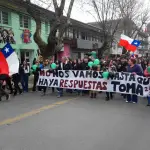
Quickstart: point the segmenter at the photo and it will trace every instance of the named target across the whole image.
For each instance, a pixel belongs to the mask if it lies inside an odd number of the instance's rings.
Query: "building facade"
[[[40,51],[37,45],[34,41],[34,36],[33,38],[36,28],[36,24],[35,22],[27,12],[26,8],[24,8],[23,1],[17,0],[0,0],[0,48],[1,50],[8,41],[10,43],[17,54],[19,59],[22,61],[25,59],[30,63],[32,63],[33,59],[38,57],[38,51]],[[71,19],[71,25],[66,31],[64,35],[64,46],[60,52],[58,54],[58,59],[61,59],[64,55],[65,57],[78,58],[83,58],[85,53],[94,50],[101,47],[101,43],[100,30],[97,28],[87,24],[85,24],[76,20]],[[40,7],[33,4],[32,5],[41,11],[43,15],[42,22],[41,36],[44,41],[47,42],[48,35],[50,31],[50,26],[49,22],[53,20],[54,16],[55,18],[54,12],[41,8]]]
[[[63,56],[67,56],[75,59],[80,58],[82,59],[86,53],[87,53],[94,50],[97,51],[97,49],[101,47],[102,45],[102,41],[101,34],[99,29],[90,25],[79,22],[75,20],[71,20],[72,24],[66,31],[64,35],[64,47],[60,53],[58,54],[58,58],[61,58]]]
[[[34,21],[29,15],[16,11],[15,10],[8,7],[2,7],[1,5],[0,10],[0,48],[1,50],[8,41],[16,52],[18,56],[18,57],[22,62],[25,58],[29,63],[32,63],[33,59],[37,57],[38,53],[38,47],[34,41],[33,37],[36,27],[36,25]],[[42,25],[42,39],[46,41],[48,34],[49,24],[48,24],[45,22],[43,22]],[[13,4],[10,5],[13,6]]]

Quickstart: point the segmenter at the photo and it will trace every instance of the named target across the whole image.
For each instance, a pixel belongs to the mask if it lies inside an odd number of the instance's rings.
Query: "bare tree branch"
[[[71,20],[70,19],[70,18],[72,10],[74,4],[74,0],[71,0],[70,3],[68,10],[67,17],[67,19]]]
[[[64,14],[63,13],[64,9],[66,0],[61,0],[60,9],[60,13]]]
[[[53,3],[55,11],[56,13],[58,10],[58,5],[57,0],[53,0]]]

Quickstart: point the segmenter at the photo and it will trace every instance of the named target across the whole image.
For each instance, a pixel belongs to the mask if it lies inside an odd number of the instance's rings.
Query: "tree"
[[[101,32],[103,39],[102,47],[98,49],[98,56],[102,56],[105,51],[111,48],[114,41],[114,37],[116,32],[117,32],[119,25],[120,22],[122,18],[121,17],[121,13],[117,6],[115,2],[115,0],[92,0],[92,5],[96,14],[97,22],[98,25],[101,30]]]
[[[63,37],[65,30],[69,27],[70,23],[70,18],[72,10],[74,4],[74,0],[70,0],[70,2],[66,17],[62,16],[65,14],[63,14],[65,6],[66,0],[62,0],[60,1],[60,5],[58,5],[58,1],[56,0],[48,1],[49,4],[47,8],[49,8],[53,3],[54,9],[54,16],[52,21],[51,18],[47,18],[49,21],[50,19],[50,31],[47,41],[47,43],[44,42],[41,37],[41,25],[42,19],[44,16],[40,9],[37,5],[34,5],[29,1],[24,2],[27,9],[27,11],[35,21],[36,23],[36,30],[34,36],[34,40],[38,46],[43,57],[44,58],[55,55],[56,53],[62,49],[63,45]],[[55,35],[58,33],[58,36]],[[44,2],[44,1],[45,0],[41,1]]]
[[[149,4],[147,1],[144,5],[144,1],[142,2],[140,2],[136,0],[117,0],[117,4],[121,12],[123,18],[128,18],[132,24],[131,23],[129,27],[129,24],[126,22],[124,22],[124,34],[130,36],[128,37],[133,37],[131,38],[136,39],[139,34],[143,32],[143,28],[148,22],[150,18],[149,8]],[[126,49],[123,49],[123,53],[126,53]],[[144,7],[141,7],[142,6]]]
[[[140,2],[137,0],[92,0],[92,2],[88,2],[93,9],[93,13],[92,15],[97,19],[97,23],[96,23],[101,30],[101,32],[103,39],[102,47],[98,49],[98,55],[101,56],[102,56],[105,51],[111,49],[114,42],[116,43],[117,36],[122,33],[123,33],[131,37],[136,38],[138,34],[143,27],[143,26],[149,18],[149,11],[147,11],[148,9],[144,7],[138,7],[145,4],[142,3],[144,2]]]

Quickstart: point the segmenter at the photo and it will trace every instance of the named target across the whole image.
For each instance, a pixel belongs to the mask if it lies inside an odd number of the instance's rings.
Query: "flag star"
[[[6,54],[7,53],[9,52],[9,48],[6,47],[5,50]]]

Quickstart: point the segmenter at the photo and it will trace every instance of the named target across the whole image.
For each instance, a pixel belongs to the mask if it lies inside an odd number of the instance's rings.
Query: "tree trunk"
[[[105,41],[100,49],[99,47],[98,50],[98,58],[101,58],[106,50],[108,49],[108,43],[109,42]]]
[[[34,40],[38,46],[40,50],[41,54],[43,57],[45,59],[51,56],[54,56],[57,52],[61,50],[63,42],[63,36],[65,31],[68,27],[70,24],[70,17],[72,9],[74,2],[74,0],[71,0],[70,3],[68,10],[66,21],[63,17],[63,12],[65,5],[66,0],[61,0],[60,7],[58,5],[57,0],[53,0],[53,3],[55,11],[55,18],[52,24],[51,23],[50,33],[48,37],[47,44],[42,40],[41,35],[41,19],[42,17],[40,11],[37,7],[33,5],[29,2],[24,2],[26,6],[27,10],[27,11],[35,21],[36,23],[36,31],[34,35]],[[58,37],[56,37],[56,32],[60,30]]]
[[[29,4],[31,3],[27,3],[26,7],[27,5],[27,11],[35,21],[36,25],[36,30],[34,34],[34,40],[35,42],[38,46],[40,50],[42,56],[44,54],[47,46],[47,44],[42,40],[41,35],[41,22],[40,13],[37,9],[36,11],[36,8],[32,8],[34,7]]]

